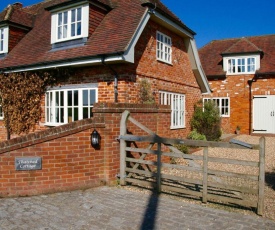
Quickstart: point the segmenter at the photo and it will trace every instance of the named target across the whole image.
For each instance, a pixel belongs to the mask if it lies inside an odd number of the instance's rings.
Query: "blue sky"
[[[173,12],[191,29],[197,33],[195,37],[198,48],[199,48],[211,41],[214,40],[247,36],[255,36],[260,35],[275,34],[275,19],[274,15],[275,9],[275,0],[232,0],[228,1],[218,0],[162,0],[163,3]],[[1,11],[9,4],[16,2],[21,2],[25,6],[33,4],[43,0],[0,0],[0,9]]]

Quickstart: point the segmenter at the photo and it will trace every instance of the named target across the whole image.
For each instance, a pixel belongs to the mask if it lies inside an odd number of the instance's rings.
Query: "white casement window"
[[[209,101],[214,101],[216,104],[219,110],[221,118],[222,117],[229,117],[230,115],[230,98],[226,97],[218,97],[216,98],[203,98],[204,102]]]
[[[170,105],[171,107],[171,129],[184,128],[185,126],[185,95],[176,93],[161,91],[160,94],[160,104],[163,105]]]
[[[254,57],[240,57],[236,58],[228,58],[227,61],[227,73],[230,74],[250,73],[255,73],[256,69],[256,58]]]
[[[158,60],[171,64],[172,56],[172,42],[171,38],[160,32],[157,32],[157,60]]]
[[[0,29],[0,54],[7,53],[8,53],[8,44],[9,36],[8,38],[9,34],[9,28],[7,27],[3,27],[1,28]]]
[[[89,19],[89,6],[87,5],[82,5],[80,6],[76,6],[73,8],[62,10],[63,11],[52,12],[52,22],[51,35],[52,33],[51,39],[51,43],[61,42],[80,38],[88,37]]]
[[[59,125],[74,121],[92,117],[92,110],[94,103],[96,103],[98,99],[98,91],[97,87],[85,88],[77,88],[51,89],[46,92],[46,125]]]

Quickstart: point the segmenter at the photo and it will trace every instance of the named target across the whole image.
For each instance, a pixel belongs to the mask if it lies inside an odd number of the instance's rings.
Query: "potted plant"
[[[240,134],[240,128],[241,130],[240,126],[237,126],[236,129],[236,134]]]

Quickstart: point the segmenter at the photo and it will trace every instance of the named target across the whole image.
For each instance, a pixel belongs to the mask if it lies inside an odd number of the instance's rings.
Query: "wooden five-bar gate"
[[[263,215],[263,209],[265,174],[264,168],[265,162],[265,138],[261,137],[258,145],[253,145],[235,140],[228,142],[194,141],[196,140],[165,138],[159,136],[130,116],[130,112],[126,111],[122,115],[120,126],[120,183],[122,186],[130,183],[142,186],[155,186],[158,192],[162,191],[184,195],[199,198],[205,203],[209,200],[217,202],[224,202],[228,204],[236,204],[242,206],[256,208],[259,215]],[[248,159],[238,159],[214,157],[208,152],[217,148],[222,149],[226,148],[233,152],[237,149],[250,149],[244,151],[253,151],[259,153],[259,157],[257,161],[252,161]],[[203,148],[202,154],[185,154],[175,146],[183,143],[186,146],[199,147]],[[128,120],[148,135],[138,136],[129,133],[127,129],[127,124]],[[226,170],[221,170],[222,166],[226,166]],[[233,171],[227,169],[232,169]]]

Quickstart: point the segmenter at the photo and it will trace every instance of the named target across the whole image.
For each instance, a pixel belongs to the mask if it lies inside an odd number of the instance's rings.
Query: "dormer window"
[[[72,8],[60,10],[52,13],[52,34],[51,41],[52,45],[54,43],[67,41],[75,39],[83,38],[88,37],[89,19],[89,6],[87,3],[86,5],[76,6]]]
[[[224,57],[224,69],[227,73],[228,74],[236,75],[237,74],[248,74],[255,73],[256,70],[260,68],[260,59],[259,55],[255,55],[253,56],[248,56],[228,57]]]
[[[0,29],[0,54],[8,53],[8,27],[3,27],[1,28]]]

